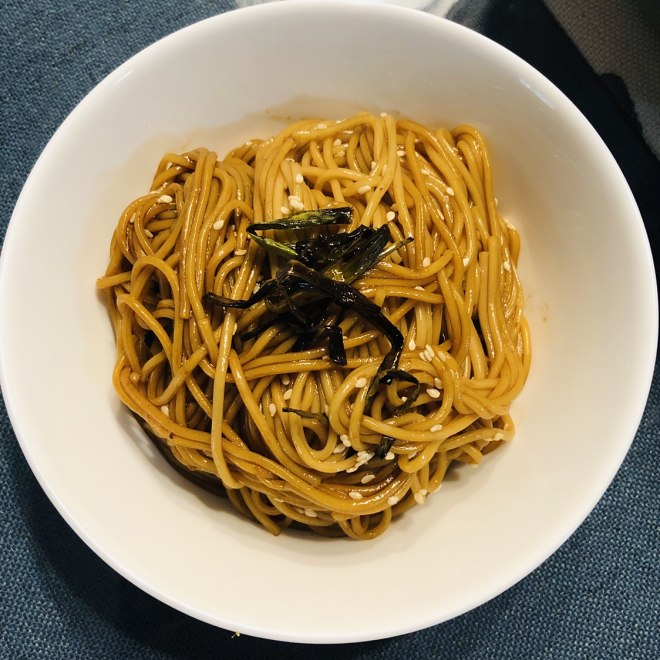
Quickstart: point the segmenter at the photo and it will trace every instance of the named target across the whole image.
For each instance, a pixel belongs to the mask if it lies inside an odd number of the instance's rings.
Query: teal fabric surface
[[[414,634],[370,643],[309,647],[238,636],[192,619],[151,598],[111,570],[70,529],[49,502],[33,476],[19,448],[4,406],[0,403],[0,658],[53,659],[122,658],[348,658],[413,660],[431,658],[660,658],[660,371],[657,363],[653,386],[641,426],[623,466],[599,504],[577,532],[538,570],[494,600],[456,619]],[[205,0],[94,3],[90,1],[4,0],[0,21],[1,176],[4,193],[0,198],[0,243],[4,237],[15,201],[40,151],[77,102],[121,62],[164,35],[191,23],[234,7],[232,2]],[[497,0],[458,0],[449,11],[449,17],[481,31],[512,48],[553,79],[587,114],[617,157],[639,202],[655,249],[660,221],[660,166],[618,101],[593,72],[539,0],[504,2]],[[419,3],[425,10],[440,12],[447,3]]]

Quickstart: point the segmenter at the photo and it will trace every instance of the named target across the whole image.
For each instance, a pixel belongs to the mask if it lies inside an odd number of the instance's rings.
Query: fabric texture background
[[[52,659],[63,658],[349,658],[414,660],[432,658],[660,658],[660,371],[657,362],[654,383],[641,425],[623,466],[595,510],[569,540],[535,572],[494,600],[458,618],[417,633],[371,643],[309,647],[250,638],[201,623],[153,599],[112,571],[76,536],[51,505],[34,478],[18,446],[4,406],[0,402],[0,658]],[[86,93],[121,62],[166,34],[201,19],[235,7],[234,2],[206,0],[93,3],[89,0],[5,0],[0,24],[1,176],[4,193],[0,198],[0,244],[3,239],[16,200],[34,162],[55,130]],[[652,117],[643,130],[629,118],[540,0],[461,0],[401,3],[443,15],[481,31],[516,51],[556,82],[579,105],[610,146],[630,182],[644,216],[654,249],[658,244],[660,168],[648,144],[658,144],[659,105],[645,105],[643,115]],[[602,1],[611,12],[617,1]]]

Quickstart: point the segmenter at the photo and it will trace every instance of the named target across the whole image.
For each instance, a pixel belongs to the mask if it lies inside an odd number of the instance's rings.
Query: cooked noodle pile
[[[518,234],[498,213],[487,150],[479,133],[471,126],[436,130],[384,114],[362,114],[339,122],[311,120],[295,123],[272,139],[249,141],[222,158],[203,148],[183,154],[166,153],[158,167],[150,192],[127,206],[113,235],[109,267],[97,285],[104,293],[118,343],[113,381],[120,398],[139,418],[168,458],[193,479],[226,492],[231,504],[275,533],[290,525],[301,525],[323,534],[368,539],[383,533],[393,519],[438,489],[452,461],[478,464],[486,454],[515,434],[509,408],[525,383],[530,361],[529,331],[523,315],[523,294],[516,270],[520,244]],[[208,305],[205,293],[246,301],[287,263],[287,258],[263,249],[247,232],[248,225],[284,218],[298,211],[340,206],[353,208],[351,226],[321,228],[315,233],[350,231],[361,225],[390,228],[390,246],[411,236],[413,240],[390,252],[352,286],[374,302],[403,335],[403,351],[398,367],[420,381],[419,395],[405,411],[412,384],[396,378],[369,390],[391,343],[357,310],[327,303],[327,322],[340,325],[347,365],[332,361],[325,338],[297,351],[299,328],[273,315],[265,300],[243,309]],[[289,230],[269,233],[272,240],[294,242],[301,238]],[[241,338],[261,326],[255,337]]]

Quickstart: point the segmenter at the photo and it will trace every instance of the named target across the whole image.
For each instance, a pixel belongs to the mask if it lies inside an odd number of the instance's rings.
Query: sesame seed
[[[390,451],[386,454],[385,459],[389,461],[390,461],[395,459],[395,455],[394,452]]]
[[[153,238],[154,235],[153,234],[149,229],[145,229],[144,232],[145,235],[149,238]]]
[[[371,473],[368,473],[361,478],[361,482],[362,484],[366,484],[370,482],[375,479],[375,474]]]
[[[416,344],[414,340],[415,339],[411,339],[408,344],[408,348],[412,351],[416,349]]]
[[[356,472],[359,466],[357,465],[355,465],[346,469],[346,473],[351,473]]]
[[[136,214],[134,212],[129,219],[129,223],[133,224],[134,223],[136,218]]]
[[[241,256],[246,254],[247,250],[245,249],[237,249],[233,252],[237,256]]]
[[[404,395],[400,397],[402,402],[404,402],[405,403],[408,399],[408,397]]]
[[[371,186],[369,185],[363,185],[357,189],[357,192],[360,194],[365,194],[371,190]]]
[[[432,432],[437,432],[439,431],[443,428],[441,424],[437,424],[433,426],[432,426],[430,430]]]
[[[284,215],[289,215],[291,211],[289,207],[285,206],[281,206],[280,208],[280,212]]]
[[[366,387],[367,383],[368,382],[366,378],[362,377],[356,381],[355,386],[356,388],[361,389],[365,387]]]
[[[170,195],[165,194],[160,196],[157,200],[157,202],[162,203],[170,203],[174,200],[173,199]]]
[[[425,391],[430,397],[436,399],[440,397],[440,391],[434,388],[429,388]]]
[[[422,262],[422,267],[426,267],[430,266],[431,262],[431,261],[430,257],[425,257]]]
[[[425,496],[428,494],[428,490],[424,488],[423,488],[419,490],[419,493]]]
[[[433,348],[428,344],[426,344],[424,353],[425,352],[427,360],[430,362],[432,361],[435,355]]]
[[[336,138],[333,143],[333,146],[337,147],[342,145],[342,141],[340,138]]]
[[[470,262],[470,258],[469,257],[465,257],[462,262],[464,267],[467,267]]]
[[[421,351],[419,354],[419,357],[424,361],[429,361],[428,357],[425,351]]]
[[[390,506],[395,506],[398,502],[398,498],[395,496],[390,496],[389,498],[388,496],[387,504]]]
[[[389,222],[393,221],[396,217],[396,215],[394,211],[388,211],[386,215],[386,220]]]
[[[164,405],[160,407],[161,412],[165,414],[165,415],[169,415],[169,409],[168,405]]]
[[[494,440],[503,440],[504,436],[501,432],[497,432],[494,437]]]
[[[350,490],[349,495],[352,499],[357,500],[362,499],[362,497],[363,497],[361,493],[357,491],[351,491]]]
[[[340,158],[343,158],[345,155],[345,151],[342,149],[341,149],[337,151],[336,156]]]
[[[337,454],[343,452],[345,448],[343,444],[340,443],[335,446],[332,453],[335,454]]]
[[[293,390],[291,389],[289,389],[285,391],[283,395],[284,400],[286,401],[290,400],[293,394]]]
[[[289,195],[291,196],[288,196],[289,205],[290,205],[292,209],[297,210],[299,211],[304,209],[304,206],[302,202],[298,196],[294,195]]]
[[[214,222],[213,227],[214,230],[221,230],[224,225],[224,220],[218,220]]]
[[[414,290],[419,290],[423,291],[425,290],[423,286],[419,285],[418,285],[414,287],[416,289]]]
[[[378,115],[382,118],[383,118],[387,117],[387,113],[386,112],[382,112]]]
[[[397,150],[397,156],[400,157],[405,157],[406,153],[405,150]]]
[[[367,450],[362,450],[357,452],[357,461],[363,463],[367,462],[374,456],[374,452],[366,451]]]
[[[435,377],[434,380],[434,384],[438,389],[442,389],[443,386],[442,381],[439,377]]]
[[[311,509],[305,508],[304,510],[304,514],[308,517],[312,518],[316,518],[317,517],[317,513],[316,511]]]
[[[277,411],[276,405],[274,403],[270,403],[268,408],[269,410],[269,414],[274,417]]]
[[[456,195],[455,194],[455,192],[452,187],[447,187],[446,190],[447,195],[452,196]]]
[[[339,436],[340,441],[342,442],[344,446],[349,447],[350,447],[350,441],[348,435],[344,434],[343,434]]]
[[[508,271],[508,273],[511,269],[510,263],[509,261],[505,261],[504,263],[503,261],[503,266],[504,270]]]
[[[286,386],[290,384],[291,380],[289,375],[287,374],[283,374],[281,378],[281,380],[282,384]]]
[[[377,165],[377,162],[372,160],[371,163],[371,170],[372,170],[376,169]]]
[[[295,176],[295,182],[301,184],[299,183],[303,183],[304,179],[303,175],[301,173],[297,173]]]
[[[257,293],[256,292],[260,289],[260,282],[256,281],[253,288],[253,292]]]
[[[417,503],[421,505],[425,502],[425,496],[420,492],[418,492],[414,494],[414,498]]]

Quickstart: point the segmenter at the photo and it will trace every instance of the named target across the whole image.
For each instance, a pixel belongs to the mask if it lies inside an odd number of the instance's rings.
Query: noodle
[[[221,159],[203,147],[185,154],[165,154],[157,169],[150,192],[131,203],[122,214],[112,239],[108,269],[97,283],[105,298],[118,343],[113,386],[173,464],[196,481],[227,494],[232,505],[276,534],[289,525],[303,526],[322,534],[369,540],[385,531],[393,519],[438,489],[452,462],[475,464],[515,433],[509,407],[524,385],[530,365],[530,338],[523,312],[523,293],[516,271],[520,243],[518,233],[498,214],[488,153],[481,135],[471,126],[434,131],[408,120],[364,113],[341,121],[302,120],[271,139],[247,142]],[[356,310],[328,306],[328,315],[341,329],[347,364],[333,362],[324,340],[297,350],[297,329],[281,320],[264,324],[272,315],[264,299],[244,309],[214,307],[205,302],[207,291],[233,300],[247,300],[276,274],[287,260],[259,246],[247,227],[288,217],[296,211],[350,206],[353,223],[345,229],[389,227],[391,242],[401,244],[351,285],[377,305],[404,337],[398,369],[420,382],[419,396],[404,410],[411,383],[395,380],[369,389],[390,346],[387,338]],[[290,229],[270,234],[273,240],[294,242],[300,238]]]

